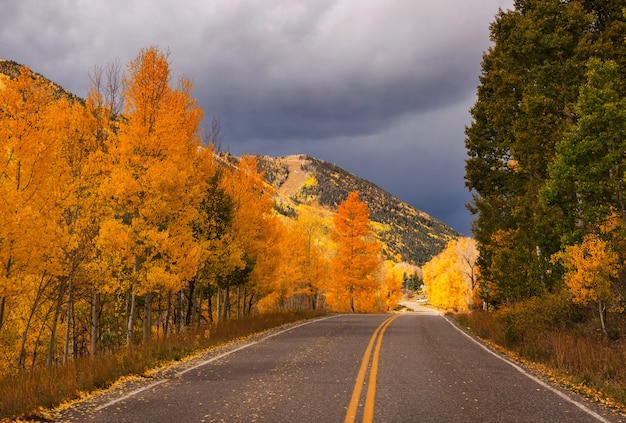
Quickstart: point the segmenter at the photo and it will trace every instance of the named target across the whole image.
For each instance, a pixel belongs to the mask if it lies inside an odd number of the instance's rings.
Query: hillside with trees
[[[385,256],[392,260],[408,262],[420,266],[444,249],[447,243],[460,235],[453,229],[425,213],[414,208],[398,199],[374,184],[355,175],[334,164],[304,155],[280,158],[258,157],[260,167],[265,173],[266,180],[282,194],[283,198],[277,201],[278,210],[285,215],[294,216],[294,208],[296,204],[313,204],[333,211],[347,198],[349,193],[357,190],[362,200],[370,207],[370,217],[373,222],[375,233],[382,245]],[[292,178],[297,181],[295,187],[290,182]]]

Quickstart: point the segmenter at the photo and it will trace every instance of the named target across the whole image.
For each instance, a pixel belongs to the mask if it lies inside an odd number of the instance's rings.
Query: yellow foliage
[[[573,302],[584,305],[590,302],[603,302],[610,303],[615,301],[618,297],[612,287],[612,282],[617,278],[619,269],[619,255],[610,249],[610,245],[596,234],[587,234],[580,245],[567,246],[565,251],[554,255],[554,259],[562,262],[565,268],[565,282],[573,295]]]
[[[473,304],[475,284],[475,263],[477,256],[475,242],[469,238],[462,238],[449,242],[446,248],[439,254],[423,266],[423,277],[425,289],[430,303],[435,306],[442,309],[451,309],[459,311],[468,311]]]

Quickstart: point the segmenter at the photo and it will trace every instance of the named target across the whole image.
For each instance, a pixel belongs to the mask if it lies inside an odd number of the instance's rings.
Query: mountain
[[[79,97],[50,80],[46,78],[42,75],[31,70],[31,77],[37,80],[41,80],[50,85],[54,94],[54,98],[58,99],[64,97],[72,101],[76,101],[84,103],[84,99]],[[13,61],[0,59],[0,88],[4,86],[3,80],[9,78],[14,79],[20,74],[21,70],[24,66]]]
[[[266,181],[278,190],[277,211],[287,216],[294,217],[297,204],[310,204],[336,211],[338,205],[353,191],[359,191],[361,201],[365,202],[370,210],[370,215],[377,238],[381,241],[385,255],[395,260],[399,254],[404,261],[421,266],[442,250],[449,241],[460,236],[455,230],[425,213],[414,208],[372,183],[356,176],[336,165],[305,155],[296,155],[278,158],[258,156],[259,168],[265,172]]]

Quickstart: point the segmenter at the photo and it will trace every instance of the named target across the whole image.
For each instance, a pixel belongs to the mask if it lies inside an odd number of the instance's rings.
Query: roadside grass
[[[115,352],[108,352],[93,358],[88,357],[78,358],[65,365],[37,368],[14,375],[0,376],[0,422],[7,422],[13,419],[44,421],[48,418],[48,410],[66,402],[89,396],[91,392],[109,387],[117,380],[124,377],[144,375],[150,370],[168,363],[179,361],[197,352],[286,324],[322,316],[326,313],[307,311],[286,312],[263,314],[239,320],[228,320],[209,327],[204,326],[145,345],[137,345],[131,351],[123,347]]]
[[[531,306],[519,316],[522,306],[515,310],[507,309],[494,312],[479,311],[471,313],[453,314],[454,319],[493,348],[528,368],[543,374],[553,381],[571,390],[625,413],[626,411],[626,326],[621,315],[610,316],[613,326],[613,333],[608,337],[600,332],[598,319],[592,317],[578,318],[568,322],[556,321],[551,326],[544,316],[538,316],[536,307]],[[520,324],[514,320],[522,316],[531,320],[539,318],[543,319],[543,324]]]

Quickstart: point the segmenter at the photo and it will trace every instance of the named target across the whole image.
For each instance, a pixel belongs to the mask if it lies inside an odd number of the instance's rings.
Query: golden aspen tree
[[[52,277],[58,273],[58,262],[50,248],[58,237],[59,201],[65,194],[64,175],[66,170],[59,158],[60,151],[55,123],[59,117],[52,85],[41,78],[32,75],[29,69],[24,67],[14,79],[7,80],[0,94],[0,153],[5,158],[0,163],[0,219],[3,223],[0,228],[0,333],[5,326],[7,314],[6,304],[14,311],[21,310],[25,313],[13,313],[12,318],[23,319],[24,324],[20,326],[19,368],[24,369],[27,345],[30,341],[30,334],[35,324],[33,319],[42,303],[48,297]],[[38,295],[29,296],[32,291]],[[39,328],[45,325],[39,321]],[[40,329],[38,337],[43,334]]]
[[[381,286],[379,290],[378,310],[381,311],[387,312],[394,309],[398,304],[402,296],[401,287],[402,289],[404,272],[402,268],[397,266],[396,263],[389,260],[386,260],[380,264],[381,270]]]
[[[430,303],[438,308],[447,309],[453,309],[459,311],[468,311],[473,305],[476,286],[475,263],[477,256],[475,242],[469,238],[462,238],[450,241],[444,250],[423,266],[423,277],[425,289]]]
[[[52,319],[47,358],[48,365],[54,361],[57,327],[61,309],[65,303],[65,335],[63,345],[63,360],[66,361],[74,355],[76,334],[75,329],[74,305],[77,299],[75,293],[90,288],[84,285],[89,282],[84,276],[84,265],[93,255],[93,240],[97,231],[95,216],[100,213],[102,204],[94,200],[98,179],[91,169],[89,157],[100,148],[93,135],[89,114],[83,104],[62,98],[53,104],[56,111],[53,131],[55,143],[60,152],[58,156],[57,169],[65,169],[64,175],[58,175],[57,183],[63,187],[62,194],[56,198],[58,212],[57,223],[58,227],[54,243],[49,245],[58,263],[56,304]]]
[[[41,244],[37,232],[42,232],[40,225],[46,221],[42,216],[45,199],[42,195],[49,186],[48,170],[52,147],[44,142],[46,135],[47,109],[54,99],[50,89],[31,76],[29,68],[22,68],[20,74],[14,79],[7,80],[0,96],[0,153],[4,159],[0,163],[0,218],[3,223],[0,227],[0,260],[2,267],[0,274],[0,296],[3,300],[19,291],[20,283],[12,278],[16,275],[40,264],[40,257],[34,258],[34,255],[41,255]],[[0,330],[4,321],[4,308],[0,308]]]
[[[122,288],[128,290],[130,297],[127,331],[127,346],[131,347],[135,325],[137,296],[144,296],[143,339],[146,343],[151,337],[152,296],[159,291],[178,291],[182,286],[182,281],[193,276],[197,268],[200,255],[197,245],[194,241],[192,223],[197,216],[199,207],[208,178],[204,173],[206,160],[200,147],[199,125],[202,118],[202,112],[191,95],[192,83],[181,77],[176,88],[172,86],[168,52],[151,47],[140,51],[135,59],[128,64],[128,76],[123,80],[124,118],[120,125],[119,134],[108,147],[111,167],[102,188],[113,210],[113,218],[124,224],[132,245],[130,274]]]
[[[91,357],[98,353],[98,341],[101,337],[100,320],[102,303],[106,303],[105,292],[107,270],[100,268],[103,257],[96,244],[95,238],[105,218],[111,218],[112,210],[106,206],[106,199],[101,195],[100,182],[110,160],[107,154],[107,147],[114,144],[113,139],[118,135],[123,103],[122,90],[122,67],[119,60],[109,61],[105,66],[94,66],[89,73],[90,84],[85,106],[87,127],[85,131],[91,138],[91,148],[87,159],[79,174],[82,178],[82,183],[79,187],[79,192],[86,192],[80,196],[82,200],[82,211],[79,215],[81,232],[90,243],[86,253],[86,262],[83,267],[84,277],[90,281],[90,291],[89,348]]]
[[[477,265],[478,255],[478,250],[475,239],[468,237],[461,237],[456,240],[455,249],[455,254],[457,258],[457,263],[458,267],[466,286],[466,296],[465,301],[469,307],[480,306],[479,296],[483,294],[479,292],[478,279],[478,269]]]
[[[586,234],[581,244],[567,246],[564,251],[555,254],[552,260],[562,262],[566,272],[564,277],[565,283],[573,295],[572,301],[577,304],[584,305],[596,303],[603,333],[607,334],[605,316],[606,309],[621,299],[613,285],[617,278],[620,266],[620,259],[618,253],[612,250],[609,243],[596,234]]]
[[[356,191],[350,193],[345,201],[340,204],[333,221],[334,225],[332,229],[331,235],[337,246],[336,254],[333,258],[331,264],[334,282],[334,293],[339,296],[335,300],[336,305],[341,309],[347,308],[354,313],[358,308],[355,304],[355,299],[360,297],[364,300],[371,296],[377,287],[377,281],[372,277],[377,268],[379,260],[380,246],[374,238],[370,227],[369,212],[367,205],[359,200],[359,195]],[[332,289],[329,295],[333,294]]]
[[[299,290],[303,276],[304,261],[306,255],[304,243],[292,224],[285,228],[282,224],[276,227],[276,230],[282,230],[282,234],[276,237],[277,246],[274,250],[280,259],[277,263],[274,279],[270,280],[270,284],[264,286],[265,291],[261,294],[265,296],[259,300],[258,307],[261,312],[292,309],[298,308],[294,303],[302,293]]]
[[[297,232],[299,241],[303,243],[305,256],[302,262],[302,277],[298,292],[308,298],[309,308],[313,310],[317,309],[320,297],[328,272],[328,266],[329,260],[327,256],[324,252],[325,242],[322,232],[324,227],[319,216],[307,207],[300,207],[298,211],[298,219],[296,220],[294,230]]]
[[[284,227],[273,212],[273,188],[264,182],[263,174],[258,171],[256,158],[244,155],[236,168],[231,170],[225,179],[225,189],[234,202],[232,229],[233,239],[241,250],[245,266],[236,270],[222,280],[221,286],[224,290],[223,316],[228,317],[230,304],[229,299],[229,293],[231,285],[238,285],[245,290],[247,298],[247,310],[249,311],[254,301],[259,300],[273,291],[275,284],[275,277],[279,268],[281,239],[284,234]]]
[[[320,290],[326,270],[324,258],[319,246],[320,235],[316,233],[320,230],[319,223],[309,210],[301,208],[298,213],[298,218],[287,223],[287,228],[281,247],[282,252],[279,273],[275,290],[264,302],[267,309],[287,308],[292,309],[316,309],[319,300]]]

